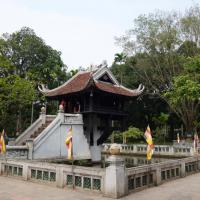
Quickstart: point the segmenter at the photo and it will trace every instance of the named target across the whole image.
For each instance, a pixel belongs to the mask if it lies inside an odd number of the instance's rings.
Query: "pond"
[[[155,157],[151,157],[153,158],[149,161],[147,161],[146,156],[136,156],[134,155],[130,156],[124,155],[120,155],[124,160],[127,168],[133,167],[140,166],[148,164],[159,163],[172,160],[174,160],[177,158],[171,158]],[[93,162],[90,160],[76,160],[72,161],[65,159],[56,159],[48,161],[47,162],[59,164],[63,164],[79,166],[92,167],[97,167],[104,168],[108,166],[108,164],[106,161],[109,155],[105,154],[102,154],[102,158],[100,162]]]
[[[165,162],[166,161],[171,161],[177,159],[175,158],[169,158],[157,157],[159,156],[155,157],[152,157],[152,158],[149,162],[146,158],[146,156],[136,156],[134,155],[130,156],[124,155],[120,155],[120,157],[121,157],[125,160],[125,164],[127,168],[140,166],[149,164]],[[105,161],[108,157],[108,155],[102,155],[102,162],[106,164],[103,164],[107,166],[106,162]]]

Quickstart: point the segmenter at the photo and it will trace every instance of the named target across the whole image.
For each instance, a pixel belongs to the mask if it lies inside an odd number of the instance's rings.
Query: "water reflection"
[[[127,168],[139,166],[150,164],[157,163],[166,162],[164,161],[175,160],[171,158],[154,157],[149,161],[146,159],[146,156],[134,156],[120,155],[120,157],[121,157],[125,160],[125,164]],[[109,155],[102,155],[102,162],[104,167],[108,166],[107,165],[106,161]]]

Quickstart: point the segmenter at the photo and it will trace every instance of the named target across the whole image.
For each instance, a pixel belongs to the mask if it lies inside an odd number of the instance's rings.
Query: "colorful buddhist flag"
[[[71,127],[68,131],[66,141],[65,142],[67,146],[68,150],[68,159],[72,159],[72,129]]]
[[[5,131],[3,130],[1,134],[0,141],[0,150],[2,154],[5,154],[6,153],[6,149],[5,138]]]
[[[150,145],[147,145],[147,160],[151,160],[153,153],[153,149],[154,148],[150,147]]]
[[[153,142],[151,132],[149,125],[148,126],[146,130],[144,136],[145,134],[145,137],[147,144],[151,146],[152,144],[153,146]]]
[[[144,134],[147,144],[147,160],[151,160],[152,154],[153,156],[153,151],[154,147],[152,137],[151,131],[149,125],[148,126]]]

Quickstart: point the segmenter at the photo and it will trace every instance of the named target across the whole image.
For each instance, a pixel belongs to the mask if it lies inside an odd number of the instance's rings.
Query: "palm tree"
[[[121,65],[125,63],[127,57],[128,56],[123,53],[123,52],[121,53],[116,53],[115,56],[114,60],[114,64],[118,64]],[[120,82],[122,85],[123,74],[122,73],[122,69],[120,72]]]
[[[117,53],[115,54],[114,63],[119,64],[120,64],[120,65],[124,63],[127,57],[127,55],[122,52],[123,53]]]

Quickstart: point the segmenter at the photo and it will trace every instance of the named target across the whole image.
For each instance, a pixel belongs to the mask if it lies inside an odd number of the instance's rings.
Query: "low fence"
[[[81,189],[100,192],[109,197],[118,198],[126,195],[132,192],[138,191],[150,187],[157,186],[163,183],[195,173],[200,172],[200,157],[192,157],[159,163],[146,165],[137,167],[127,168],[127,169],[123,167],[123,160],[118,156],[112,155],[113,161],[107,168],[88,167],[74,166],[68,165],[47,163],[47,162],[6,160],[0,160],[0,174],[4,176],[14,177],[29,181],[48,184],[62,188],[70,188]],[[126,188],[123,191],[122,188]]]
[[[189,156],[193,156],[195,153],[194,148],[190,146],[178,145],[155,145],[154,148],[154,155],[173,156],[177,156],[177,157],[181,156],[185,157]],[[122,144],[118,144],[120,147],[120,153],[125,154],[146,154],[147,149],[147,145],[143,144],[134,144],[130,145]],[[111,145],[112,144],[103,144],[103,151],[104,153],[108,153],[110,151],[108,151]],[[198,152],[200,153],[200,148],[198,148]]]
[[[169,161],[161,163],[156,164],[152,164],[139,167],[128,168],[127,170],[128,186],[128,190],[129,192],[141,190],[155,185],[159,185],[167,181],[170,181],[179,178],[184,177],[191,174],[196,173],[200,171],[200,157],[189,157],[191,158],[178,159],[180,160],[173,161]]]
[[[29,162],[9,160],[5,161],[1,160],[0,163],[0,171],[1,175],[14,177],[29,181],[45,183],[57,186],[63,188],[63,187],[78,188],[84,189],[101,192],[103,189],[103,180],[105,169],[97,168],[92,168],[76,166],[67,165],[55,164],[40,162],[33,162],[35,161]]]
[[[29,149],[27,146],[6,146],[6,155],[2,154],[0,154],[0,158],[8,158],[23,159],[28,159],[28,155]]]

